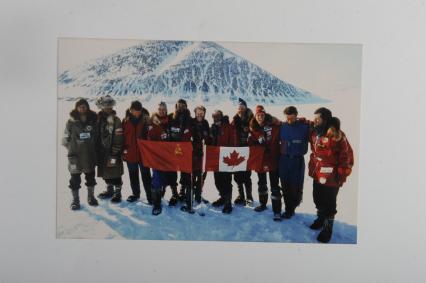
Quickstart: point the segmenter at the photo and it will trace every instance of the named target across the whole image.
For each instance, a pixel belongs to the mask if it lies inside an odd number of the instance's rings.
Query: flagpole
[[[200,208],[202,209],[204,208],[203,195],[202,197],[204,182],[204,172],[206,161],[206,145],[204,139],[203,142],[203,156],[201,172],[200,189],[200,197],[201,199],[200,204]],[[205,212],[203,211],[202,211],[198,214],[201,216],[205,216]]]

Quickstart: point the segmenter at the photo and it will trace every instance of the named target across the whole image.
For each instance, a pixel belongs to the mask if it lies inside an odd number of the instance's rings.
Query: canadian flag
[[[210,146],[206,146],[203,164],[204,171],[227,172],[250,171],[261,171],[264,152],[264,148],[260,146],[240,147],[230,147]]]

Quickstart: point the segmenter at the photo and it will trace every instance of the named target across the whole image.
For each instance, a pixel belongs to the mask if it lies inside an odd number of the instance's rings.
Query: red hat
[[[258,105],[256,106],[255,115],[262,113],[264,114],[266,113],[264,107],[262,105]]]

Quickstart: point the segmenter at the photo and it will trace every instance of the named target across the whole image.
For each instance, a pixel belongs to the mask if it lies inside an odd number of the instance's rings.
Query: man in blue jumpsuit
[[[306,120],[297,118],[298,112],[295,106],[290,106],[284,109],[284,113],[286,117],[286,122],[282,123],[280,130],[280,149],[279,172],[285,206],[285,211],[281,216],[281,196],[280,191],[273,192],[271,197],[274,214],[274,220],[279,221],[283,218],[289,219],[294,215],[296,207],[301,203],[302,199],[305,166],[304,155],[307,153],[308,147],[310,127]]]

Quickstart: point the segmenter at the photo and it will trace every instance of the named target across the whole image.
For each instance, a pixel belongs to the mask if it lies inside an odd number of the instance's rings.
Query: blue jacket
[[[290,124],[286,122],[281,124],[280,131],[280,135],[281,147],[280,151],[281,155],[302,156],[306,154],[308,149],[309,137],[309,124],[297,120],[296,122],[290,125]]]

